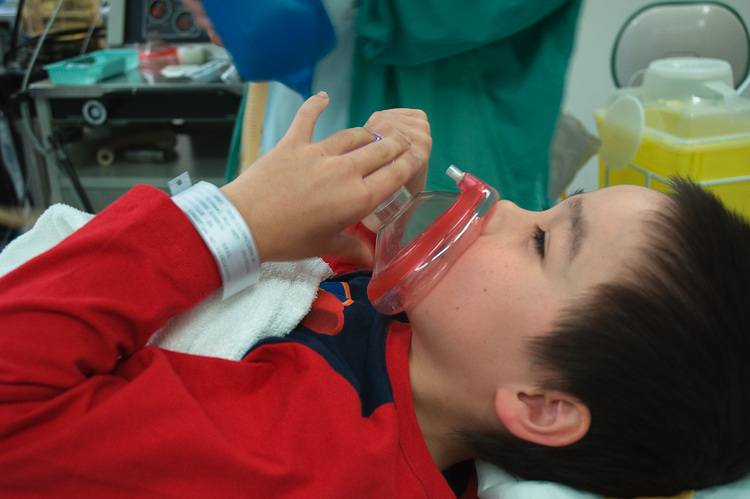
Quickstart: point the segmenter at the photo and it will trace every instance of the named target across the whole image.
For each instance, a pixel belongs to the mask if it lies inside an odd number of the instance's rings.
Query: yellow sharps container
[[[606,165],[600,153],[599,166],[599,185],[632,184],[641,185],[664,191],[668,190],[668,180],[675,176],[686,177],[714,191],[725,204],[750,218],[750,99],[741,98],[733,88],[731,67],[725,61],[701,58],[670,58],[652,62],[646,71],[642,86],[619,89],[612,94],[608,106],[596,112],[601,134],[602,126],[612,105],[623,98],[636,99],[642,107],[644,120],[640,145],[633,159],[626,165]]]

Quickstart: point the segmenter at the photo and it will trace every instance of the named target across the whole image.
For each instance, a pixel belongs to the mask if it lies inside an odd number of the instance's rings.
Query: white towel
[[[216,292],[191,310],[170,319],[165,327],[155,333],[148,344],[180,352],[238,360],[259,340],[271,336],[283,336],[292,330],[309,311],[321,281],[333,275],[329,266],[319,257],[295,262],[266,262],[261,265],[261,276],[258,283],[223,301],[221,291]]]
[[[37,220],[31,229],[10,242],[0,254],[0,277],[36,256],[51,248],[89,221],[94,216],[67,205],[57,204],[48,208]]]

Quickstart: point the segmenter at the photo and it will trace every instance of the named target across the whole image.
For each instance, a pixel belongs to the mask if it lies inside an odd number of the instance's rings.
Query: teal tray
[[[44,66],[51,81],[58,85],[90,85],[137,68],[138,62],[137,51],[133,49],[106,49],[71,58]]]

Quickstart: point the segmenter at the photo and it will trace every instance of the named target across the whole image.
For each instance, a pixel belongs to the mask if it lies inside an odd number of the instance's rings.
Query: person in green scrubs
[[[456,190],[455,184],[443,173],[452,163],[497,188],[501,197],[528,209],[541,209],[550,204],[547,194],[551,144],[563,97],[566,71],[572,50],[581,0],[520,0],[465,2],[446,0],[361,0],[358,6],[349,122],[351,126],[360,126],[373,111],[401,107],[422,109],[429,115],[433,140],[427,183],[427,190]]]

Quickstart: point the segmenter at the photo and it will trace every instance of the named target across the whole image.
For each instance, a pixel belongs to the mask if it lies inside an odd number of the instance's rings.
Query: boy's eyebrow
[[[582,201],[582,196],[570,196],[567,204],[567,208],[570,232],[570,242],[568,258],[569,262],[573,260],[581,247],[582,243],[588,232],[588,227],[583,216]]]

